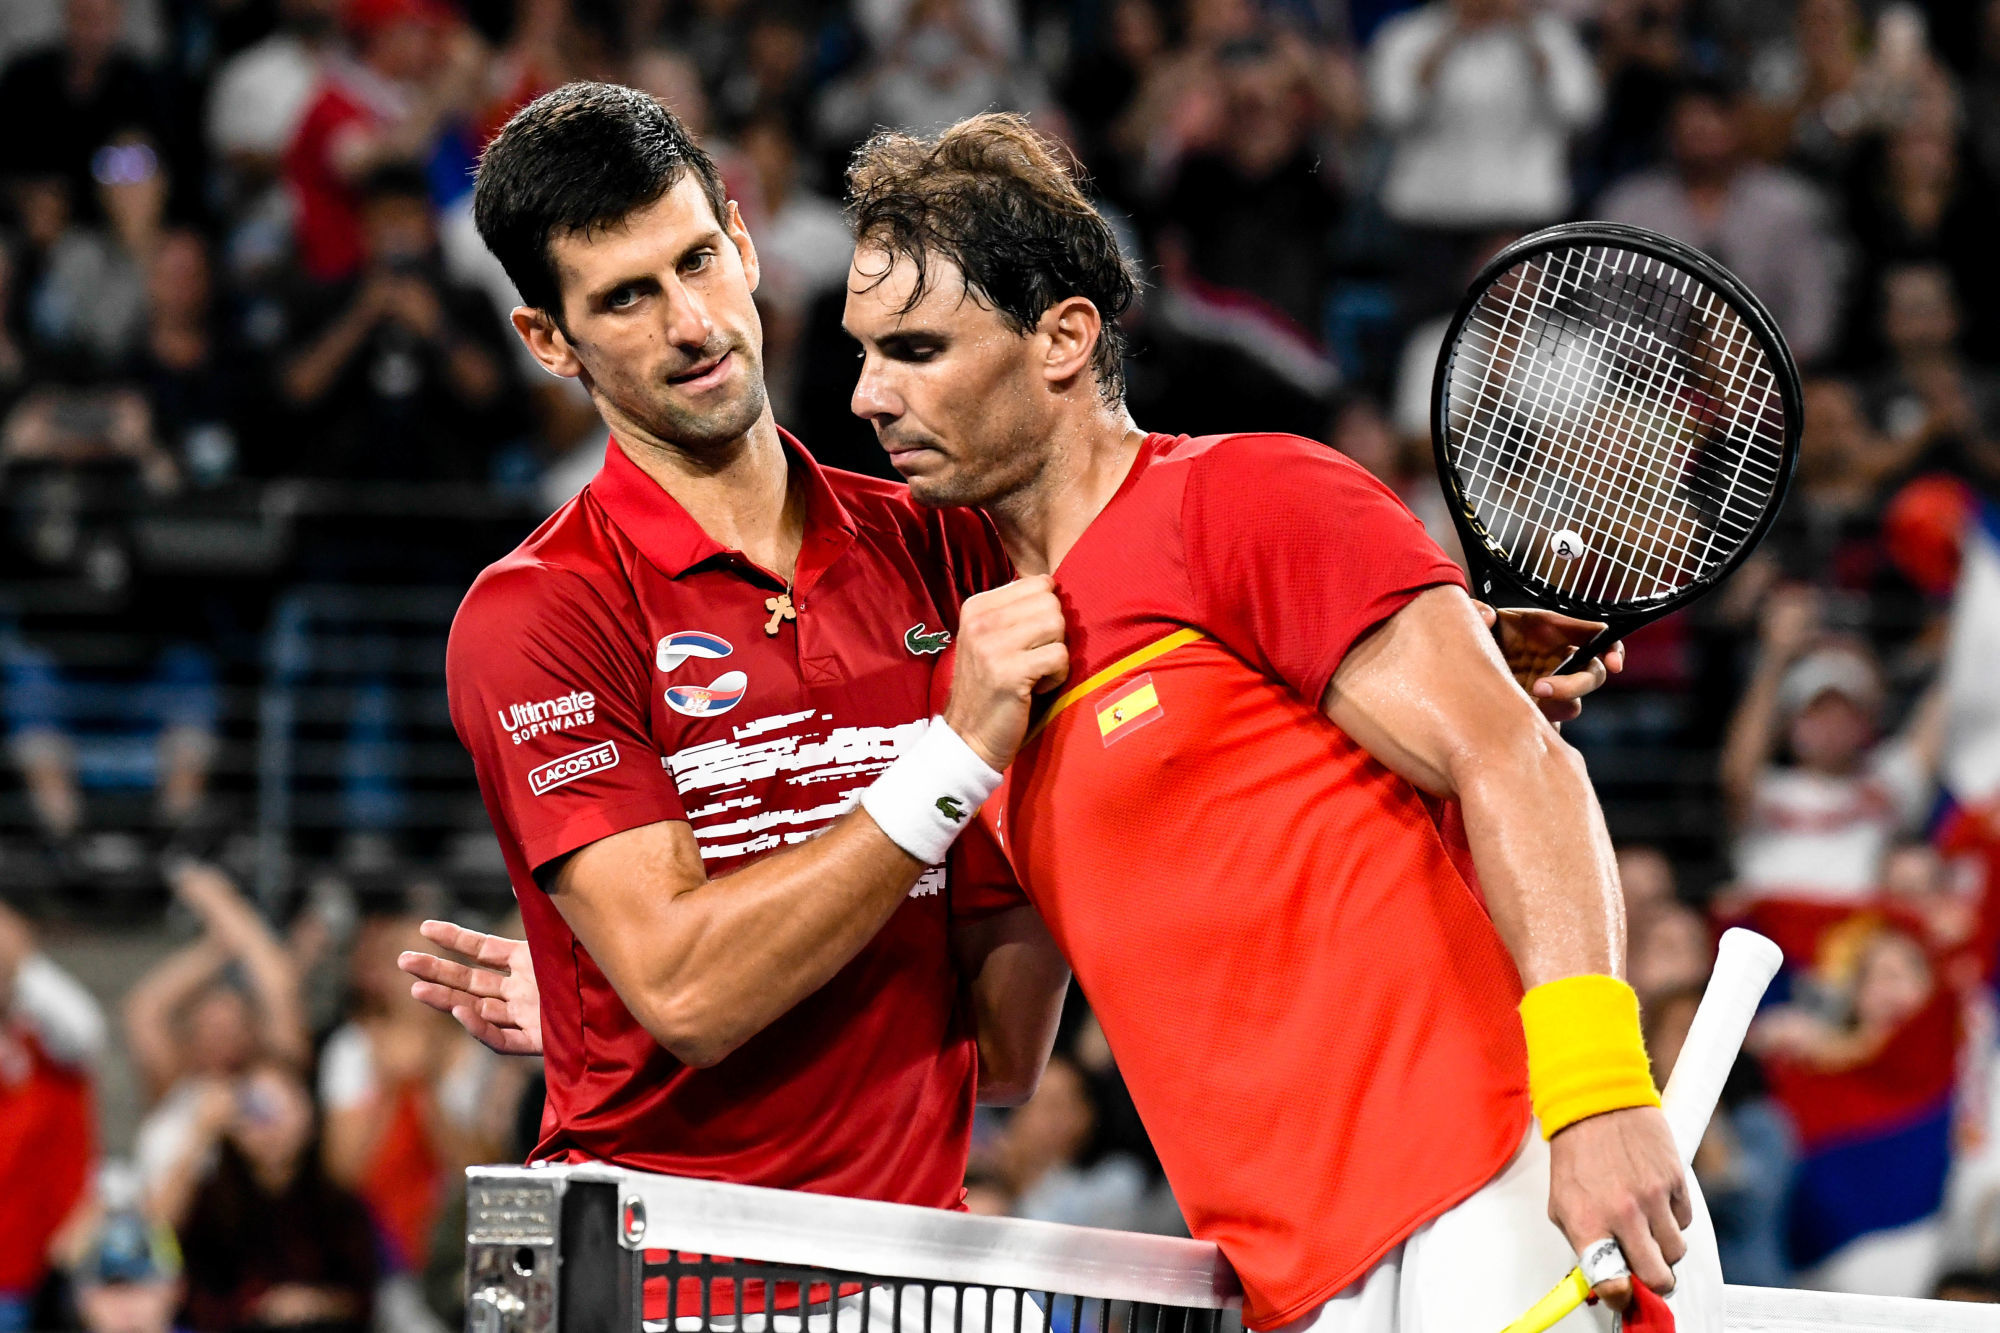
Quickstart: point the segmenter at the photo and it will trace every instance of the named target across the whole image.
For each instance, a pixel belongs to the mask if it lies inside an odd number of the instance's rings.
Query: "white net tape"
[[[1655,257],[1610,245],[1577,245],[1538,254],[1511,267],[1482,294],[1461,332],[1447,372],[1444,450],[1472,513],[1499,558],[1533,586],[1608,608],[1647,606],[1678,592],[1726,563],[1747,541],[1782,478],[1786,412],[1775,369],[1749,326],[1721,296],[1685,272]]]

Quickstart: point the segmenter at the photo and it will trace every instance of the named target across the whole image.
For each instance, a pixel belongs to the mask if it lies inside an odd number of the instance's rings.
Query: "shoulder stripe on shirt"
[[[1177,648],[1208,637],[1196,629],[1186,627],[1151,643],[1116,661],[1058,697],[1043,716],[1030,730],[1024,744],[1035,737],[1060,714],[1099,688]]]

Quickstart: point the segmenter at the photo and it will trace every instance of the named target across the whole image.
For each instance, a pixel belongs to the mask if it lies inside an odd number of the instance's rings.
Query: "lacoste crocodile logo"
[[[912,654],[923,655],[940,653],[950,641],[951,634],[943,629],[933,633],[925,633],[925,622],[920,622],[907,630],[905,636],[905,645]]]
[[[965,812],[957,797],[945,796],[937,799],[935,806],[946,818],[955,823],[964,820]]]

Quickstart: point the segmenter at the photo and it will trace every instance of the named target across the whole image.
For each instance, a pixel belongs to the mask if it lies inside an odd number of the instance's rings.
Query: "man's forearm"
[[[1016,1106],[1033,1094],[1052,1050],[1070,977],[1070,968],[1033,907],[1025,905],[955,927],[952,945],[961,975],[967,978],[968,1000],[974,1017],[979,1059],[978,1100],[985,1105]]]
[[[1589,974],[1623,976],[1626,925],[1610,839],[1581,757],[1548,729],[1523,727],[1500,746],[1483,749],[1457,784],[1471,848],[1489,912],[1528,989],[1564,977]]]

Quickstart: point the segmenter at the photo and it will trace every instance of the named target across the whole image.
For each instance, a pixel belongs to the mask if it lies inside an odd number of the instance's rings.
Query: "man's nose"
[[[876,363],[871,360],[865,362],[851,399],[851,409],[856,416],[871,422],[892,420],[901,415],[903,406]]]

